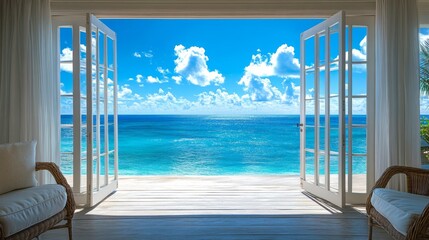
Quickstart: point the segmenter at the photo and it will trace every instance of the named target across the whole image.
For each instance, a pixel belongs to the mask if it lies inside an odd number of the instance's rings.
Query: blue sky
[[[124,114],[299,114],[299,80],[300,33],[322,21],[318,20],[278,19],[274,20],[212,20],[110,19],[101,20],[117,34],[119,105],[119,113]],[[353,56],[360,57],[366,55],[366,32],[357,30],[354,34],[353,43]],[[64,29],[60,44],[62,61],[69,59],[73,50],[71,46],[71,33]],[[62,93],[72,92],[70,68],[63,64],[61,68]],[[354,88],[354,94],[361,94],[365,86],[357,84]],[[62,113],[70,113],[71,109],[63,100]],[[356,79],[364,79],[365,71],[356,71]],[[364,105],[356,103],[356,110],[363,109]],[[312,94],[310,88],[306,94]]]

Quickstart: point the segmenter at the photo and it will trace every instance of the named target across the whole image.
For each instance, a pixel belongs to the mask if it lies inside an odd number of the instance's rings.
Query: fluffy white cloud
[[[161,67],[157,67],[157,71],[163,75],[166,75],[170,73],[169,69],[165,69]]]
[[[238,84],[244,86],[244,91],[248,93],[248,96],[251,101],[272,101],[274,100],[289,104],[296,104],[296,102],[299,97],[293,96],[293,88],[295,85],[291,86],[291,82],[288,82],[289,86],[284,86],[285,93],[279,90],[279,88],[273,85],[269,77],[274,77],[286,79],[299,79],[300,69],[299,60],[295,56],[294,47],[283,44],[277,48],[276,52],[265,55],[258,49],[258,53],[252,56],[250,64],[244,68],[245,72]],[[291,96],[287,97],[289,92]]]
[[[245,68],[245,72],[258,77],[266,77],[275,76],[293,78],[299,78],[299,73],[300,67],[299,60],[295,56],[294,47],[283,44],[277,49],[275,53],[263,55],[258,48],[258,54],[252,55],[252,59],[249,65]]]
[[[367,36],[366,36],[361,40],[360,45],[359,43],[362,53],[366,55],[367,53]]]
[[[177,83],[175,84],[180,84],[182,80],[182,77],[180,76],[173,76],[172,79]]]
[[[243,101],[241,97],[237,94],[235,93],[229,94],[226,90],[218,89],[214,92],[212,91],[199,93],[197,103],[201,105],[202,106],[208,106],[212,105],[217,106],[224,106],[222,107],[231,106],[241,106],[241,105]]]
[[[224,77],[217,70],[209,71],[207,63],[209,59],[205,54],[205,48],[193,46],[189,48],[186,48],[182,45],[178,45],[174,47],[175,54],[177,57],[174,62],[176,63],[175,72],[187,80],[191,83],[195,85],[202,86],[207,86],[212,84],[217,85],[221,85],[224,81]]]
[[[60,57],[60,61],[71,61],[73,58],[73,51],[69,48],[65,48],[61,50]],[[61,63],[60,65],[60,69],[63,71],[70,72],[70,74],[73,70],[73,68],[72,63]]]
[[[253,101],[264,101],[277,100],[282,99],[282,95],[278,88],[272,85],[270,79],[252,75],[253,74],[246,73],[237,84],[244,86],[244,90],[249,93],[250,99]]]
[[[143,80],[143,76],[141,74],[137,74],[139,75],[136,75],[136,81],[137,83],[141,83]]]
[[[133,56],[137,58],[141,58],[142,57],[140,53],[138,52],[134,52]]]
[[[143,99],[139,94],[133,92],[129,86],[130,85],[124,85],[122,86],[118,86],[118,101],[125,102],[132,102],[139,101]],[[113,88],[109,90],[113,92]]]
[[[121,105],[120,112],[123,113],[148,113],[152,114],[163,113],[175,113],[183,111],[189,108],[192,103],[188,100],[184,98],[180,97],[179,98],[175,96],[170,92],[166,92],[160,88],[157,93],[149,94],[144,98],[142,98],[137,101],[131,102],[133,104],[125,104]]]
[[[162,82],[158,77],[148,76],[146,80],[148,83],[162,83]]]

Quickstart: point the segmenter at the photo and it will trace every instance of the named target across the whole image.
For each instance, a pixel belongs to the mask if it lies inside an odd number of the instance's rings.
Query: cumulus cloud
[[[282,94],[276,86],[272,86],[270,79],[252,75],[253,74],[246,73],[237,84],[244,86],[244,90],[249,93],[250,99],[253,101],[264,101],[277,100],[282,98]]]
[[[352,49],[352,60],[357,61],[366,61],[367,57],[367,36],[366,36],[360,41],[359,48],[360,49]],[[348,60],[348,52],[346,52],[346,60]]]
[[[218,89],[214,92],[212,91],[199,93],[197,102],[202,106],[232,106],[241,106],[241,105],[243,101],[241,97],[237,94],[235,93],[229,94],[226,90]]]
[[[277,48],[276,52],[271,54],[265,55],[262,54],[258,48],[258,54],[252,55],[252,59],[249,65],[245,68],[245,72],[258,77],[266,77],[275,76],[293,78],[299,78],[299,73],[300,67],[299,60],[295,56],[294,47],[283,44]]]
[[[289,104],[292,104],[292,99],[294,104],[299,100],[299,97],[293,96],[294,92],[291,90],[295,85],[291,86],[292,82],[287,82],[288,86],[284,85],[282,91],[277,87],[273,85],[270,78],[274,77],[284,79],[290,79],[299,80],[300,68],[299,60],[295,56],[294,47],[283,44],[281,44],[274,53],[262,54],[259,48],[256,54],[252,55],[251,63],[245,67],[244,74],[238,83],[238,84],[243,86],[244,91],[247,92],[248,96],[251,101],[272,101],[274,100]],[[288,97],[288,92],[292,95]]]
[[[134,52],[133,56],[137,58],[141,58],[142,57],[140,53],[138,52]]]
[[[182,77],[180,76],[173,76],[172,79],[177,83],[175,84],[180,84],[182,80]]]
[[[163,81],[161,81],[158,77],[148,76],[146,80],[146,82],[151,83],[163,83]]]
[[[361,40],[360,45],[359,43],[362,53],[366,55],[367,53],[367,36],[366,36]]]
[[[60,64],[60,70],[71,73],[73,72],[73,67],[72,62],[63,62],[64,61],[72,61],[73,59],[73,51],[71,48],[67,47],[63,49],[62,49],[60,53],[60,61],[63,61]],[[80,44],[79,47],[80,50],[82,55],[81,61],[81,65],[85,67],[81,67],[80,71],[81,73],[85,73],[86,62],[86,45],[84,44]],[[95,38],[91,38],[92,50],[92,57],[94,58],[96,53],[95,51],[96,47],[96,43],[97,43]],[[92,69],[94,73],[96,70],[96,65],[92,63]]]
[[[169,69],[165,69],[161,67],[157,67],[157,71],[163,75],[166,75],[170,73]]]
[[[143,76],[141,74],[137,74],[139,75],[136,75],[136,81],[137,83],[141,83],[143,79]]]
[[[65,48],[61,50],[60,57],[60,61],[71,61],[73,58],[73,51],[69,48]],[[73,68],[72,63],[61,63],[60,65],[60,69],[63,71],[70,72],[70,74],[73,70]]]
[[[175,53],[177,57],[174,62],[176,63],[175,72],[187,80],[192,84],[199,86],[207,86],[212,84],[219,85],[223,83],[225,79],[217,70],[210,71],[206,62],[210,59],[205,55],[205,48],[193,46],[189,48],[186,48],[182,45],[176,45],[174,49]]]
[[[121,112],[130,113],[175,113],[188,109],[192,103],[188,100],[184,98],[175,96],[171,92],[167,91],[167,92],[160,88],[157,92],[148,95],[144,98],[139,99],[139,101],[135,101],[130,104],[123,104],[121,107]]]

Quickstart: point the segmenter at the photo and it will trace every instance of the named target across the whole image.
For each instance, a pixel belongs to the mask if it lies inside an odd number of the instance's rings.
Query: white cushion
[[[389,189],[377,188],[379,189],[375,189],[371,198],[371,202],[375,209],[390,222],[395,229],[404,235],[407,235],[407,232],[410,225],[423,211],[425,207],[429,204],[429,197],[425,196],[407,193]]]
[[[35,164],[36,144],[36,141],[28,142],[8,144],[0,144],[0,194],[8,192],[17,189],[31,187],[36,185],[35,172]]]
[[[63,186],[55,184],[50,184],[48,185],[43,185],[38,187],[34,187],[13,191],[0,195],[0,225],[2,225],[4,229],[6,237],[12,235],[33,225],[49,218],[60,212],[65,207],[67,198],[65,189]]]

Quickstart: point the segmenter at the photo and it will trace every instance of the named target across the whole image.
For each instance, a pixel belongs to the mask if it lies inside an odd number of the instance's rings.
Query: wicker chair
[[[375,188],[385,188],[392,177],[397,174],[405,174],[407,181],[407,193],[429,196],[429,170],[425,170],[416,168],[400,166],[394,166],[387,169],[376,183],[368,197],[366,205],[366,210],[368,215],[369,233],[368,239],[372,239],[372,230],[373,226],[379,226],[389,233],[394,239],[401,240],[429,239],[429,203],[424,209],[420,216],[417,217],[410,223],[406,236],[397,231],[388,220],[375,209],[371,202],[371,199]]]
[[[15,240],[32,239],[39,236],[39,235],[48,230],[62,228],[68,228],[68,234],[70,240],[72,239],[72,220],[76,206],[75,203],[72,190],[56,164],[52,163],[44,162],[36,162],[36,171],[43,170],[48,170],[53,176],[57,184],[62,185],[66,189],[67,199],[65,207],[63,210],[53,216],[26,229],[7,237],[4,236],[3,228],[0,224],[0,240]],[[59,225],[57,224],[64,220],[66,221],[66,223]]]

